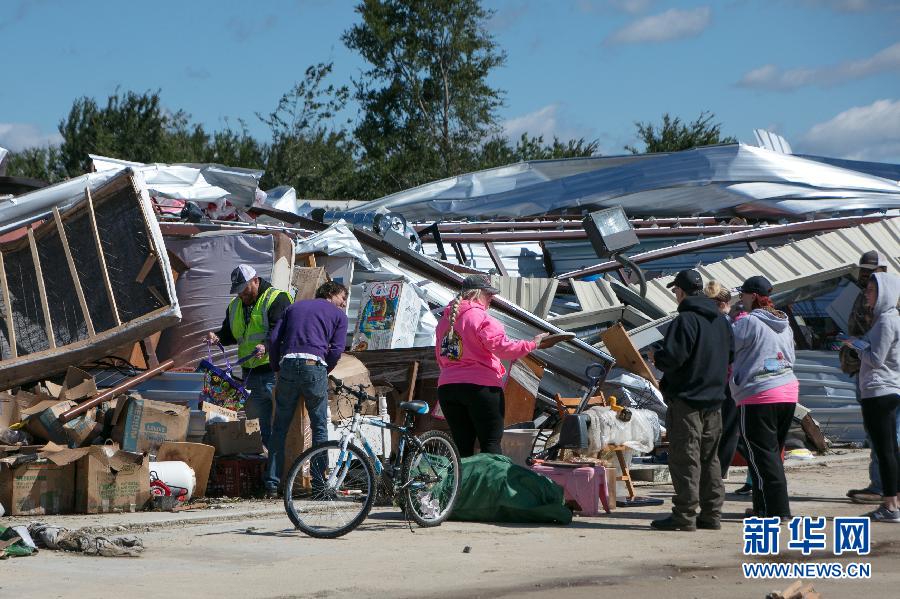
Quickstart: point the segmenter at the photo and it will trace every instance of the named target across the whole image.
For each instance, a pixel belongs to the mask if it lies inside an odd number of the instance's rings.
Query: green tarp
[[[479,454],[461,460],[461,479],[457,502],[451,515],[451,520],[517,523],[548,523],[569,524],[572,519],[572,511],[564,505],[563,489],[550,480],[526,468],[513,464],[508,457],[494,454]]]

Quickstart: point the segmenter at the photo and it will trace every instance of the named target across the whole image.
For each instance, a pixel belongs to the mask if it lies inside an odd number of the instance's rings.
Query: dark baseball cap
[[[745,281],[739,289],[740,293],[755,293],[759,295],[766,296],[771,295],[773,287],[770,281],[766,278],[762,276],[752,276]]]
[[[860,268],[870,269],[874,270],[880,267],[887,267],[887,262],[883,255],[877,251],[874,250],[863,253],[858,264]]]
[[[482,290],[495,295],[500,293],[498,289],[493,286],[491,279],[488,275],[476,274],[472,274],[465,278],[462,284],[462,291],[478,290]]]
[[[679,271],[673,280],[665,286],[668,288],[677,287],[688,293],[703,290],[703,282],[700,273],[692,269]]]
[[[231,272],[231,283],[230,294],[235,295],[240,294],[246,287],[249,281],[250,281],[257,276],[257,272],[252,266],[245,264],[241,264]]]

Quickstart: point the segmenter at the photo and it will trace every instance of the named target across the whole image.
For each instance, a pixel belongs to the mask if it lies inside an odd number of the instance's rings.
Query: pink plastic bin
[[[565,501],[574,500],[581,509],[577,512],[585,516],[594,516],[599,514],[599,510],[601,503],[605,513],[610,513],[605,468],[599,465],[593,466],[571,467],[536,464],[530,467],[534,472],[546,476],[563,488]]]

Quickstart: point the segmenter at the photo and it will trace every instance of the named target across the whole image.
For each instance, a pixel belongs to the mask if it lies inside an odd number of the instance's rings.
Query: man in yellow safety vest
[[[242,372],[245,386],[251,393],[245,405],[245,411],[248,419],[259,418],[262,441],[268,448],[273,416],[273,392],[275,385],[275,374],[270,363],[267,347],[269,335],[291,303],[289,294],[275,288],[267,281],[259,277],[252,265],[240,264],[231,274],[231,294],[236,295],[228,305],[225,318],[219,331],[209,333],[207,339],[211,342],[226,345],[238,344],[238,358],[244,358],[256,352],[258,355],[242,363]]]

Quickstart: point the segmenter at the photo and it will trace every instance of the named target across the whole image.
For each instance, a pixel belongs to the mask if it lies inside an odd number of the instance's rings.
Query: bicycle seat
[[[401,409],[419,414],[427,414],[429,411],[429,405],[424,401],[406,401],[399,404]]]

